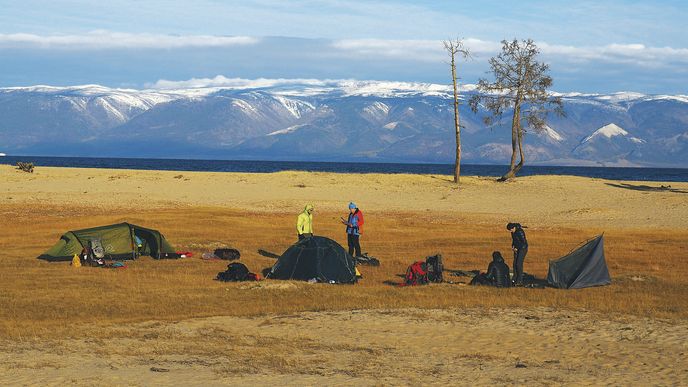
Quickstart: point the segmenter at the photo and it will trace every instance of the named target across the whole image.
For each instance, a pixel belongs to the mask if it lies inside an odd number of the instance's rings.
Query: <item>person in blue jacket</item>
[[[355,257],[361,256],[360,237],[364,223],[363,214],[354,202],[349,202],[349,208],[350,212],[348,215],[348,219],[341,218],[342,223],[346,225],[346,229],[349,252],[349,254]]]

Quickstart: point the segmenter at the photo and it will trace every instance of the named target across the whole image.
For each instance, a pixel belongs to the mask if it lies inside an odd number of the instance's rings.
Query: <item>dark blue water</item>
[[[0,163],[13,165],[20,161],[32,162],[37,166],[125,169],[190,171],[237,172],[267,173],[288,170],[346,173],[398,173],[421,174],[440,174],[449,175],[453,174],[453,165],[445,164],[423,164],[343,162],[257,161],[164,159],[114,158],[54,157],[20,156],[0,157]],[[668,168],[628,168],[604,167],[534,166],[525,166],[519,176],[538,175],[569,175],[618,180],[631,180],[677,182],[688,182],[688,169]],[[463,164],[462,175],[501,176],[508,167],[500,165],[479,165]]]

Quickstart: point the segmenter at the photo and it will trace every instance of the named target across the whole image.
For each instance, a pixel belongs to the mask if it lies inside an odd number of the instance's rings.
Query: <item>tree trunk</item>
[[[451,65],[453,86],[454,98],[454,119],[456,139],[456,154],[455,163],[454,178],[454,182],[458,184],[460,181],[460,174],[461,152],[460,129],[458,92],[456,74],[455,57],[452,52],[451,59]]]
[[[512,120],[512,152],[509,169],[506,174],[499,178],[498,181],[506,181],[514,177],[517,171],[516,168],[516,159],[517,151],[519,148],[520,116],[520,102],[517,96],[517,101],[514,106],[514,110]]]
[[[516,166],[514,170],[514,176],[519,172],[524,165],[525,159],[524,161],[523,140],[523,131],[519,124],[518,137],[518,147],[519,151],[520,159],[519,163]]]

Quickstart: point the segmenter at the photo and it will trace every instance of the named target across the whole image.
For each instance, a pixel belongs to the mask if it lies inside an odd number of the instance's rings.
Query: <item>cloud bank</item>
[[[194,47],[220,47],[253,45],[260,42],[259,38],[243,36],[191,35],[176,35],[114,32],[99,30],[83,34],[51,35],[40,35],[24,33],[0,34],[0,48],[29,48],[52,49],[76,49],[80,50],[89,49],[103,50],[108,49],[168,49]]]
[[[660,67],[671,64],[682,63],[688,65],[688,48],[658,47],[649,47],[643,44],[611,44],[600,46],[575,46],[551,44],[544,42],[536,42],[542,53],[548,60],[579,62],[594,62],[621,63],[649,67]],[[423,61],[435,61],[445,59],[446,55],[440,40],[393,40],[371,39],[334,40],[331,45],[334,49],[354,55],[370,57],[376,56]],[[501,48],[501,42],[494,42],[471,38],[463,40],[465,45],[475,57],[486,57],[498,53]]]
[[[66,35],[0,34],[0,55],[3,59],[3,70],[0,74],[0,86],[23,86],[39,84],[69,85],[95,83],[118,87],[190,88],[197,87],[245,87],[243,79],[264,80],[269,88],[273,79],[298,80],[299,84],[322,87],[316,80],[377,79],[390,81],[423,82],[442,84],[451,82],[448,72],[448,58],[440,39],[318,39],[277,37],[141,34],[94,31],[89,33]],[[607,92],[632,90],[648,93],[684,93],[688,78],[688,48],[639,44],[612,44],[589,46],[552,44],[545,41],[536,41],[542,52],[541,59],[550,64],[557,90],[566,91]],[[500,51],[501,42],[468,37],[463,43],[472,51],[473,60],[460,63],[460,84],[474,83],[489,70],[487,59]],[[228,77],[215,77],[223,73]]]

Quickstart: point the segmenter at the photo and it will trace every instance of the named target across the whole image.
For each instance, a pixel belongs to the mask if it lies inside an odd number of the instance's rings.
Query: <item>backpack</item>
[[[226,260],[237,260],[240,258],[240,254],[239,250],[231,248],[219,248],[214,251],[214,255],[221,259]]]
[[[441,254],[436,255],[427,257],[426,262],[428,274],[428,280],[432,282],[439,283],[443,282],[443,262]]]
[[[359,234],[362,234],[362,230],[364,223],[364,219],[362,211],[361,212],[359,208],[358,213],[358,228]]]
[[[243,263],[233,262],[228,265],[226,271],[218,273],[216,279],[220,281],[229,282],[245,281],[249,279],[249,270]]]
[[[423,285],[429,283],[428,279],[427,264],[421,261],[417,261],[408,267],[405,277],[405,282],[401,286],[410,286]]]

